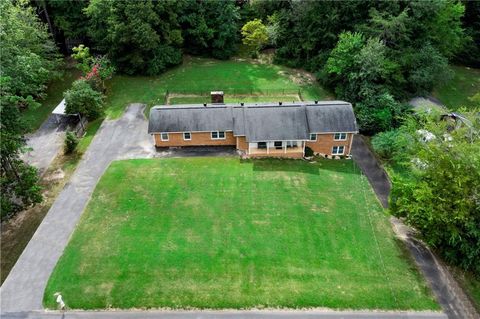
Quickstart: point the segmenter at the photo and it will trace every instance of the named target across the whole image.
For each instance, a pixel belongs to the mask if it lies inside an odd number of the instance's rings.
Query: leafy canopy
[[[241,32],[242,36],[243,36],[242,40],[243,44],[247,45],[253,52],[258,52],[264,45],[268,43],[268,36],[267,29],[260,19],[255,19],[248,22],[242,27]]]
[[[469,113],[463,112],[466,121],[455,121],[448,117],[442,121],[438,115],[420,115],[407,121],[403,128],[403,134],[407,136],[408,142],[403,149],[408,155],[402,164],[409,170],[409,176],[396,176],[393,181],[393,187],[391,197],[391,210],[394,215],[405,218],[408,223],[420,231],[425,241],[441,253],[449,261],[480,275],[480,121],[478,109]]]
[[[103,114],[104,102],[103,95],[99,92],[91,87],[89,83],[85,79],[81,79],[76,81],[72,83],[72,88],[68,90],[64,93],[66,108],[65,110],[67,114],[78,114],[86,116],[90,119],[94,119],[97,118]]]

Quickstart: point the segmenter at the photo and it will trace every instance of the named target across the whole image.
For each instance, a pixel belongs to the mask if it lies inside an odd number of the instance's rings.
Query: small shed
[[[55,108],[52,112],[53,115],[55,115],[56,122],[59,123],[62,117],[67,115],[65,111],[66,107],[65,100],[64,98]]]

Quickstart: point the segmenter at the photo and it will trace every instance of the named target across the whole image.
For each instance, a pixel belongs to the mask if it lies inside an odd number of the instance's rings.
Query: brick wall
[[[345,146],[344,155],[350,155],[350,150],[351,140],[354,135],[351,133],[347,133],[347,140],[343,141],[334,141],[334,134],[317,134],[317,141],[309,141],[306,143],[306,147],[310,147],[314,152],[316,154],[321,154],[332,155],[332,146]]]
[[[161,141],[161,134],[154,134],[155,144],[158,147],[165,147],[188,146],[225,146],[229,145],[234,146],[236,145],[236,138],[234,137],[232,132],[225,132],[225,139],[219,139],[211,140],[211,132],[191,132],[191,140],[185,141],[183,138],[183,133],[169,133],[169,141]]]
[[[245,136],[238,136],[237,138],[237,142],[236,147],[238,150],[247,151],[248,151],[248,142],[247,144]]]

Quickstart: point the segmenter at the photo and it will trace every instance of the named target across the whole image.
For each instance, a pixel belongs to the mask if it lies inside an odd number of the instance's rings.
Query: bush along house
[[[217,103],[198,105],[155,106],[150,111],[148,133],[152,135],[156,147],[218,146],[233,146],[246,157],[277,157],[300,158],[305,157],[305,148],[309,148],[316,154],[331,158],[349,156],[353,137],[358,131],[353,109],[351,104],[343,101],[257,103],[223,104],[223,92],[212,92],[212,99]]]

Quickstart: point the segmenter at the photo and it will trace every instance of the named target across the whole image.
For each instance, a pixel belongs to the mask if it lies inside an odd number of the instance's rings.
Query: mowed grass
[[[471,99],[475,94],[480,94],[480,69],[476,69],[462,66],[451,66],[455,76],[447,83],[435,89],[433,95],[446,105],[450,110],[455,110],[461,107],[471,108],[472,107],[479,107],[478,103],[473,102]]]
[[[49,280],[44,299],[45,307],[56,308],[53,293],[61,292],[68,307],[85,309],[106,308],[151,308],[162,307],[187,308],[318,307],[365,309],[439,309],[418,273],[394,238],[388,218],[380,207],[366,180],[352,161],[320,161],[312,164],[301,160],[269,160],[242,161],[236,158],[185,158],[179,159],[130,160],[113,162],[99,182],[75,232]]]
[[[241,94],[272,95],[278,96],[296,94],[301,91],[304,99],[309,100],[331,98],[330,94],[323,89],[318,84],[306,83],[296,79],[294,70],[279,66],[268,64],[253,63],[249,61],[243,61],[231,60],[225,61],[197,58],[186,58],[183,64],[166,72],[159,76],[151,77],[116,76],[108,83],[107,116],[111,118],[119,118],[127,105],[135,102],[146,103],[148,107],[164,104],[166,92],[184,94],[200,94],[221,89],[228,95],[237,95]]]

